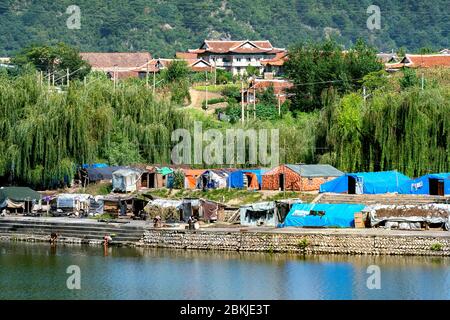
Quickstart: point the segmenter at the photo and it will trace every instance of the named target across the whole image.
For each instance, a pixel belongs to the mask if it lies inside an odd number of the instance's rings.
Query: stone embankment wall
[[[283,252],[295,252],[309,254],[351,254],[374,255],[419,255],[450,256],[450,236],[422,236],[403,234],[405,235],[379,235],[353,234],[297,232],[290,233],[286,232],[280,233],[272,232],[210,231],[165,230],[152,229],[145,232],[144,236],[139,245],[143,246],[163,248],[248,251]]]

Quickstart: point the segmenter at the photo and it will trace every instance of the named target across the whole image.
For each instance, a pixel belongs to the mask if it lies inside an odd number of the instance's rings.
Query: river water
[[[9,243],[0,243],[0,299],[214,299],[418,299],[450,299],[450,258],[412,257],[335,256],[331,255],[309,256],[285,254],[220,252],[135,248],[109,248],[61,245],[53,248],[48,244]],[[71,288],[79,283],[81,289],[67,289],[68,277]],[[75,273],[67,273],[67,267],[75,265]]]

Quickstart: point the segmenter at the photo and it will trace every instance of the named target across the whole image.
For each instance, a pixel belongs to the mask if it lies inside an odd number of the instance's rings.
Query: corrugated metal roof
[[[298,173],[303,177],[338,177],[343,175],[344,173],[330,165],[326,164],[318,164],[306,165],[308,164],[294,165],[288,164],[285,166]]]

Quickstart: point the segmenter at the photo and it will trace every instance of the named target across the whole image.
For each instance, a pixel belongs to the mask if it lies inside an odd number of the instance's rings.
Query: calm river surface
[[[110,248],[105,252],[103,248],[59,245],[54,249],[47,244],[9,243],[0,243],[0,299],[222,299],[450,299],[450,258],[333,256],[329,255],[304,257],[300,255],[193,251],[139,248]],[[366,283],[369,276],[366,269],[372,265],[379,266],[381,273],[381,289],[368,290]],[[66,282],[69,276],[66,271],[70,265],[80,266],[80,290],[68,290]]]

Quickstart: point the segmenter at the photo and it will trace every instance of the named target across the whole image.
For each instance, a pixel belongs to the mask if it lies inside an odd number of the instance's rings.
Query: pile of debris
[[[411,230],[417,230],[433,228],[440,228],[445,230],[449,230],[450,222],[450,205],[446,204],[425,204],[423,205],[385,205],[367,206],[364,210],[368,215],[371,227],[383,227],[388,229]]]

